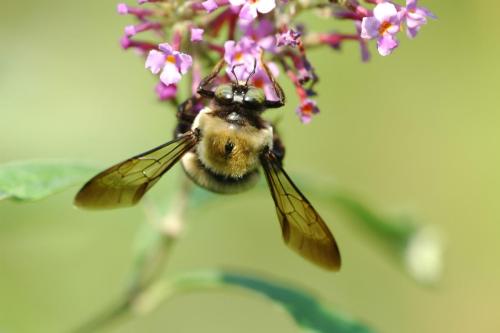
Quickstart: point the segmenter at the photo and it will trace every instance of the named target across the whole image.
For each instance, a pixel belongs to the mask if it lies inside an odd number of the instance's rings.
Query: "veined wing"
[[[196,135],[192,132],[188,132],[183,135],[158,147],[119,163],[98,174],[84,185],[75,198],[75,205],[79,207],[90,209],[105,209],[125,207],[131,206],[137,203],[150,188],[158,181],[161,176],[171,168],[174,164],[180,160],[182,156],[196,145],[197,141]]]
[[[316,264],[324,268],[331,270],[339,270],[341,263],[341,259],[337,244],[326,224],[304,195],[299,190],[284,170],[275,155],[270,150],[261,156],[261,161],[272,196],[275,204],[278,217],[281,225],[283,238],[287,245],[302,256]]]

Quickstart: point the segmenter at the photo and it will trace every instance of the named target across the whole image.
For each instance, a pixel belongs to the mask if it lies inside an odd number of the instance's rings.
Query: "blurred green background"
[[[308,195],[334,230],[342,251],[344,266],[338,275],[323,271],[295,256],[282,243],[271,199],[257,190],[224,199],[205,210],[190,213],[188,230],[169,262],[168,273],[214,267],[236,267],[273,275],[311,290],[337,309],[361,319],[384,333],[451,332],[491,332],[500,330],[499,306],[500,286],[500,216],[499,91],[500,27],[496,19],[500,4],[494,1],[424,1],[440,18],[424,27],[418,38],[410,42],[402,35],[402,45],[391,57],[383,58],[374,53],[371,63],[361,64],[357,45],[346,45],[340,54],[326,50],[310,53],[323,81],[318,85],[321,114],[308,126],[301,125],[293,112],[297,100],[292,95],[285,111],[272,111],[272,116],[285,113],[280,128],[287,145],[287,170],[327,177],[384,211],[408,211],[425,223],[437,225],[444,233],[447,248],[442,281],[434,288],[424,288],[411,281],[353,227],[312,193]],[[115,14],[115,0],[51,1],[4,1],[0,13],[0,162],[22,159],[62,157],[94,161],[105,166],[169,140],[174,124],[174,111],[156,101],[152,89],[156,81],[143,67],[142,59],[120,49],[117,41],[129,19]],[[140,208],[95,213],[76,210],[72,205],[74,189],[32,204],[0,203],[0,332],[62,332],[76,326],[114,301],[124,288],[131,263],[133,238],[145,219]],[[109,332],[300,332],[291,319],[257,297],[232,292],[191,294],[173,298],[149,315],[115,326]],[[157,186],[165,190],[177,176],[169,174]],[[331,20],[315,24],[331,28]]]

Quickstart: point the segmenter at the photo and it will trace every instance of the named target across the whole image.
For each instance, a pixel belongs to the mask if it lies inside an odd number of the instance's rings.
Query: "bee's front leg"
[[[196,95],[189,98],[178,106],[178,110],[176,115],[177,117],[178,123],[175,130],[174,137],[177,137],[185,133],[191,129],[194,120],[198,114],[200,109],[201,97]]]
[[[279,100],[275,101],[266,100],[265,103],[266,108],[279,108],[285,105],[285,100],[286,100],[284,92],[282,88],[278,82],[276,80],[271,72],[271,71],[263,59],[263,55],[261,58],[261,63],[266,73],[266,74],[271,82],[275,93]]]
[[[210,74],[206,77],[202,79],[197,90],[197,93],[204,97],[209,98],[214,98],[215,95],[213,91],[211,91],[208,87],[211,82],[218,76],[225,62],[222,58],[216,65],[215,67]]]

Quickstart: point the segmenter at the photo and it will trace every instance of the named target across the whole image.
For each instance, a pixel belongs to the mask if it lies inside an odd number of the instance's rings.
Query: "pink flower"
[[[157,22],[153,22],[145,21],[135,25],[129,25],[125,27],[125,35],[129,37],[136,35],[138,33],[150,30],[158,30],[162,28],[161,24]]]
[[[159,44],[159,50],[151,50],[146,60],[145,67],[150,69],[152,73],[156,75],[161,72],[160,77],[161,82],[168,86],[176,83],[180,81],[182,74],[186,74],[192,63],[192,59],[190,55],[179,52],[175,50],[167,43]]]
[[[252,39],[257,42],[259,46],[268,51],[273,52],[275,48],[276,44],[275,32],[275,28],[272,22],[266,19],[262,19],[257,21],[253,21],[252,24],[245,25],[241,28],[244,32],[244,35]]]
[[[300,105],[296,110],[297,115],[299,116],[302,123],[306,124],[311,122],[313,115],[319,113],[319,109],[315,101],[311,99],[307,98],[302,100]]]
[[[210,13],[211,12],[217,9],[219,6],[215,0],[209,0],[202,2],[202,6],[204,7],[206,11]]]
[[[272,11],[276,6],[275,0],[229,0],[232,6],[238,6],[243,5],[243,7],[241,8],[239,16],[242,21],[246,22],[250,22],[257,18],[258,12],[262,14],[266,14]]]
[[[300,32],[298,32],[292,29],[290,29],[286,31],[277,35],[277,46],[288,46],[295,47],[299,44],[300,36],[301,36]]]
[[[370,60],[371,56],[371,55],[368,48],[367,41],[362,38],[359,39],[359,41],[361,56],[363,62],[367,62]],[[357,34],[360,35],[361,33],[361,22],[357,21],[355,25]]]
[[[177,86],[176,84],[166,85],[162,82],[159,82],[156,87],[155,90],[160,100],[163,101],[172,99],[176,96],[177,92]]]
[[[117,11],[120,15],[127,15],[134,21],[127,26],[120,42],[124,49],[131,49],[146,58],[145,67],[160,78],[156,82],[156,93],[161,100],[176,100],[181,92],[178,85],[184,75],[189,75],[190,87],[195,96],[203,73],[208,71],[206,59],[218,60],[222,58],[225,63],[225,77],[215,79],[219,82],[248,80],[255,86],[263,89],[268,100],[275,100],[277,96],[261,62],[264,57],[276,61],[267,65],[275,77],[281,72],[294,86],[300,104],[296,111],[302,123],[308,123],[319,110],[313,96],[317,93],[314,89],[319,78],[308,56],[309,49],[316,46],[338,49],[349,41],[360,45],[362,61],[368,61],[370,54],[368,48],[369,43],[376,40],[378,52],[384,56],[391,54],[399,44],[397,35],[403,28],[410,38],[415,37],[421,28],[428,20],[436,18],[430,11],[418,5],[418,0],[404,0],[405,5],[396,4],[396,0],[346,0],[339,6],[340,1],[282,0],[199,0],[193,1],[133,0],[143,6],[127,5],[125,0],[118,0]],[[314,27],[299,23],[300,14],[317,9],[323,3],[330,8],[325,12],[330,18],[348,20],[354,25],[355,31],[345,33],[336,31],[330,32],[314,31]],[[189,54],[179,52],[189,46]],[[159,44],[158,39],[164,42],[167,37],[169,43]]]
[[[265,93],[267,100],[277,100],[278,98],[275,92],[274,87],[267,74],[262,68],[258,68],[252,80],[252,84],[256,87],[262,89]],[[279,75],[279,69],[277,65],[272,62],[267,63],[267,64],[274,78],[277,78]]]
[[[190,40],[193,42],[203,41],[203,36],[204,30],[199,28],[191,28],[190,33],[191,31],[191,36]]]
[[[154,13],[151,10],[142,8],[131,7],[123,3],[119,3],[117,6],[117,12],[121,15],[125,15],[130,14],[135,16],[140,19],[144,19],[144,17],[149,16],[150,16]]]
[[[256,60],[260,58],[260,50],[259,46],[255,41],[248,37],[244,36],[237,44],[235,41],[226,41],[224,45],[225,53],[224,58],[227,64],[227,72],[230,73],[233,67],[238,80],[245,80],[252,71]]]
[[[383,56],[389,55],[399,44],[394,35],[400,30],[400,20],[397,9],[392,3],[382,2],[375,7],[373,11],[374,16],[370,17],[364,17],[361,24],[361,37],[365,39],[372,39],[377,38],[378,51]]]
[[[427,9],[422,7],[418,7],[417,4],[418,0],[406,0],[406,7],[403,7],[402,11],[405,19],[406,19],[407,30],[407,34],[410,38],[414,38],[417,34],[421,27],[423,25],[427,23],[427,17],[434,19],[438,19],[435,15]]]

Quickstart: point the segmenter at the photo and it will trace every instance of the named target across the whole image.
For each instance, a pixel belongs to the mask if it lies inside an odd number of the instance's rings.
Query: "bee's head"
[[[249,84],[251,77],[255,74],[256,68],[256,63],[255,61],[253,70],[244,82],[238,80],[234,70],[240,64],[234,65],[231,71],[236,80],[230,84],[225,84],[218,86],[215,90],[215,98],[218,103],[222,105],[228,105],[235,104],[241,106],[246,109],[251,110],[259,111],[265,108],[266,102],[266,97],[263,90]]]
[[[253,110],[261,110],[265,108],[265,104],[266,100],[263,90],[252,86],[243,85],[239,84],[225,84],[218,86],[215,90],[215,98],[217,102],[221,105],[237,105],[241,106],[246,109]]]

